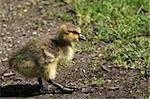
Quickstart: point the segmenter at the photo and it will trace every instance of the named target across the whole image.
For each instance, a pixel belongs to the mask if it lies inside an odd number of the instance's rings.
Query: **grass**
[[[91,42],[95,42],[100,45],[105,43],[106,45],[107,46],[103,46],[101,53],[103,58],[105,61],[114,63],[116,66],[121,67],[127,68],[138,69],[142,71],[142,72],[146,70],[150,70],[150,31],[149,26],[150,10],[150,4],[149,0],[48,0],[50,4],[51,3],[60,2],[65,6],[66,6],[66,10],[63,12],[59,12],[59,11],[49,14],[49,17],[58,18],[64,21],[68,21],[78,25],[82,27],[82,32],[88,37],[89,41],[84,43],[83,45],[85,45],[81,49],[82,52],[86,52],[88,54],[96,54],[95,51],[97,45],[95,45]],[[98,65],[92,63],[90,67],[97,67]]]
[[[149,13],[150,15],[149,8],[150,4],[149,0],[88,0],[90,1],[84,0],[63,0],[68,9],[64,15],[61,15],[61,18],[66,21],[72,21],[72,22],[81,26],[83,30],[83,33],[88,37],[93,38],[94,41],[99,42],[100,45],[102,41],[109,45],[105,47],[102,52],[105,60],[112,62],[118,66],[118,67],[122,66],[126,68],[138,69],[143,70],[150,68],[150,39],[149,18]],[[93,49],[87,43],[85,51],[86,50]]]
[[[97,86],[101,86],[105,84],[107,81],[102,79],[99,79],[95,77],[93,77],[91,78],[92,84],[93,84]]]

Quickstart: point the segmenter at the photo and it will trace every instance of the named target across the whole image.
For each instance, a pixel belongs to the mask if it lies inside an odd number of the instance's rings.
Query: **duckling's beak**
[[[79,38],[79,41],[83,40],[81,41],[86,41],[86,37],[81,34],[80,33],[78,40]]]

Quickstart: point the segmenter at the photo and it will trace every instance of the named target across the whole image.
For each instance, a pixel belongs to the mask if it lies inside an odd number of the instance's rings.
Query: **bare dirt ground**
[[[36,4],[30,0],[0,0],[0,98],[17,98],[17,97],[34,99],[47,98],[61,99],[59,98],[68,99],[101,99],[105,98],[114,99],[122,99],[131,98],[144,99],[144,97],[148,96],[148,92],[149,76],[141,77],[139,70],[132,70],[120,68],[116,68],[113,64],[107,62],[103,59],[99,58],[95,60],[96,55],[100,55],[101,46],[103,46],[96,43],[97,47],[93,53],[96,54],[91,54],[84,52],[78,51],[72,63],[67,67],[60,67],[58,70],[58,75],[56,81],[63,84],[67,86],[78,87],[83,89],[82,91],[70,94],[64,94],[53,91],[57,88],[52,86],[48,86],[51,92],[50,94],[40,95],[37,91],[37,86],[36,88],[37,80],[35,79],[27,79],[13,71],[9,69],[7,70],[8,66],[7,62],[12,53],[22,46],[25,42],[34,37],[39,37],[45,35],[53,36],[57,31],[59,26],[62,22],[59,19],[55,20],[49,17],[45,17],[40,14],[45,11],[65,10],[65,7],[58,3],[51,5],[40,3]],[[106,80],[106,83],[100,86],[98,86],[92,82],[91,77],[97,77],[95,78]],[[87,66],[93,62],[97,62],[98,68],[94,69]],[[47,83],[44,84],[47,85]]]

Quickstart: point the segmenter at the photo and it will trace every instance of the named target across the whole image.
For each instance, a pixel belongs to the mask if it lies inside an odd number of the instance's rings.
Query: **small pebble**
[[[31,34],[36,35],[37,35],[37,32],[35,31]]]
[[[85,73],[86,73],[85,69],[83,69],[82,72]]]
[[[10,32],[6,32],[7,36],[8,35],[12,34]]]
[[[52,31],[50,30],[52,29],[48,29],[48,32]]]
[[[108,88],[111,90],[116,90],[120,88],[118,87],[113,86]]]
[[[7,38],[5,37],[3,37],[3,41],[6,41]]]
[[[22,11],[26,12],[29,10],[25,9]]]
[[[9,44],[9,47],[12,48],[13,46],[13,44]]]
[[[11,51],[10,47],[9,49],[8,47],[7,51]]]
[[[2,54],[2,51],[0,51],[0,54]]]
[[[3,27],[6,28],[8,26],[5,24],[3,24]]]
[[[7,58],[3,58],[2,61],[3,62],[7,61],[9,59]]]
[[[5,37],[3,36],[6,34],[2,33],[0,35],[1,37]]]
[[[8,72],[10,73],[4,73],[3,76],[6,77],[14,75],[14,73],[12,72]]]
[[[18,45],[21,41],[19,40],[17,41]]]

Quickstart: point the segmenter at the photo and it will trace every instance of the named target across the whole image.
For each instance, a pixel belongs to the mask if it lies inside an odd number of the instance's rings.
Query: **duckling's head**
[[[66,25],[62,25],[60,28],[60,30],[59,39],[66,42],[70,43],[80,41],[84,40],[82,41],[85,41],[86,40],[85,35],[84,37],[81,33],[81,28],[76,26]]]

